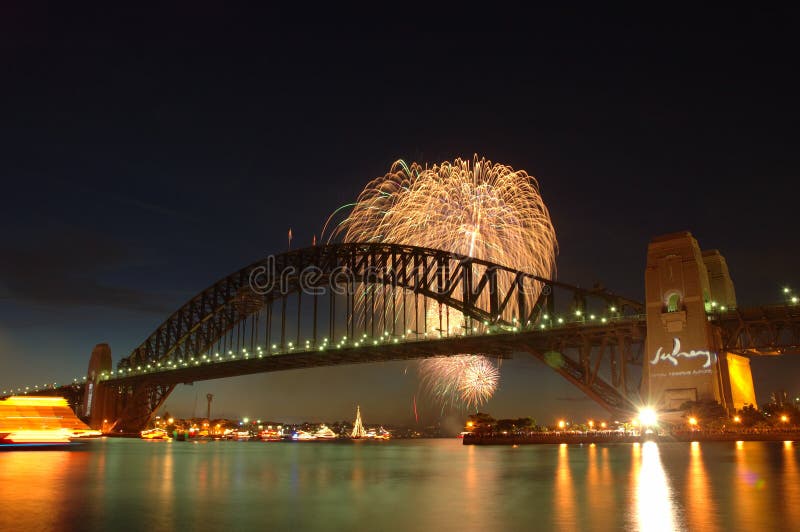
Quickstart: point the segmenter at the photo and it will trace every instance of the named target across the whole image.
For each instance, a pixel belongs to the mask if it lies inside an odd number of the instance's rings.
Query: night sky
[[[779,302],[783,285],[800,289],[797,222],[800,125],[796,12],[723,10],[650,13],[587,11],[506,13],[503,17],[480,13],[397,12],[368,19],[350,12],[233,11],[216,4],[182,3],[175,7],[84,13],[5,5],[0,8],[0,55],[2,110],[0,125],[0,388],[71,380],[84,374],[93,345],[108,341],[116,364],[189,298],[222,277],[263,256],[286,249],[289,226],[296,246],[309,245],[332,211],[355,198],[369,180],[384,174],[395,159],[433,163],[479,154],[536,176],[559,238],[558,279],[586,287],[600,281],[612,291],[642,300],[647,242],[654,235],[689,229],[703,248],[718,248],[727,259],[741,306]],[[260,417],[287,421],[352,419],[358,402],[366,422],[413,423],[412,398],[417,394],[422,424],[440,420],[440,410],[420,393],[415,363],[398,362],[256,375],[179,387],[165,405],[174,415],[205,415],[205,393],[215,393],[213,415]],[[531,415],[543,424],[568,415],[578,421],[604,412],[540,362],[522,355],[503,363],[500,390],[483,409],[498,417]],[[753,361],[759,402],[777,388],[800,393],[800,362],[790,359]],[[444,416],[446,424],[461,424],[463,412]]]

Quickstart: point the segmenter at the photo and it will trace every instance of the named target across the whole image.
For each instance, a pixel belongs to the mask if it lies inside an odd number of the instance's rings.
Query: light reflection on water
[[[636,489],[637,528],[641,530],[654,531],[670,531],[679,529],[673,502],[673,494],[660,459],[658,446],[655,442],[649,441],[642,444],[640,453],[641,463],[636,476],[637,490]]]
[[[715,531],[719,529],[716,522],[718,513],[716,500],[708,496],[711,491],[708,478],[708,474],[704,463],[702,449],[699,442],[691,442],[690,447],[690,457],[686,485],[686,522],[691,524],[691,528],[709,531]]]
[[[659,530],[800,530],[800,445],[780,442],[660,443],[598,445],[462,446],[460,440],[426,440],[342,443],[167,442],[111,439],[90,442],[86,451],[0,452],[0,530],[256,529],[261,527],[306,530],[526,530],[530,529]]]

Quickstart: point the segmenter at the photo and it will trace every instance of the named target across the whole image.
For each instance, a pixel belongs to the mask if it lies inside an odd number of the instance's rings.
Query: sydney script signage
[[[671,352],[665,350],[660,346],[649,363],[653,366],[664,366],[664,363],[669,363],[663,372],[656,372],[656,368],[651,369],[650,377],[665,376],[687,376],[709,374],[711,373],[711,366],[715,360],[715,354],[708,350],[701,350],[681,351],[681,345],[680,341],[677,337],[673,339],[673,347]],[[698,359],[704,362],[700,368],[679,370],[678,368],[680,359]]]

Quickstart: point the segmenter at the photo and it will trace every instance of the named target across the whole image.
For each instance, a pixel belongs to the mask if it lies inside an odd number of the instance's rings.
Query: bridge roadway
[[[351,344],[340,347],[329,344],[323,347],[294,349],[273,354],[265,353],[260,349],[253,353],[191,359],[180,364],[158,368],[130,368],[123,376],[103,373],[100,380],[113,386],[134,384],[145,381],[152,384],[169,385],[267,372],[336,365],[393,361],[456,355],[462,353],[479,353],[501,358],[511,358],[514,352],[545,353],[559,346],[578,346],[577,338],[602,337],[622,331],[633,339],[644,339],[645,323],[644,316],[638,315],[633,317],[619,318],[612,321],[590,323],[582,322],[568,323],[556,328],[516,330],[510,328],[471,335],[416,339],[414,333],[408,338],[383,336],[380,340],[364,339],[357,345]]]
[[[391,337],[386,333],[376,339],[365,336],[340,347],[329,343],[318,346],[299,346],[274,353],[259,348],[256,352],[192,358],[170,366],[118,369],[124,376],[114,372],[101,375],[101,381],[115,385],[134,384],[145,380],[157,384],[177,384],[259,373],[323,366],[415,359],[438,356],[452,356],[461,353],[481,353],[500,358],[510,358],[513,352],[544,353],[561,348],[582,348],[587,342],[596,347],[603,338],[623,336],[631,341],[643,341],[646,335],[646,319],[644,314],[590,320],[586,318],[566,323],[519,330],[506,326],[492,326],[485,332],[461,336],[427,337],[414,333],[400,337]],[[709,320],[721,327],[724,350],[745,355],[775,355],[800,353],[800,307],[775,305],[742,309],[731,309],[709,315]]]

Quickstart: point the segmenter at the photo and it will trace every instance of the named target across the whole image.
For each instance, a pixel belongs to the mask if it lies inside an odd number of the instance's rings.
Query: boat
[[[70,439],[76,439],[97,438],[103,435],[101,431],[91,429],[87,430],[79,429],[74,429],[70,434]]]
[[[233,434],[235,434],[233,438],[237,441],[248,441],[250,440],[252,436],[249,431],[237,431]]]
[[[140,431],[140,436],[142,439],[155,440],[166,440],[170,439],[169,435],[165,429],[159,428],[154,428]]]
[[[282,437],[281,432],[273,429],[263,429],[259,434],[259,438],[263,441],[271,442],[278,441],[282,441]]]
[[[318,430],[314,434],[315,438],[319,440],[332,440],[339,439],[335,432],[324,424],[322,424]]]
[[[314,434],[301,430],[299,430],[292,435],[292,440],[297,441],[306,441],[315,440],[318,438]]]
[[[371,429],[367,431],[364,437],[368,439],[379,440],[386,440],[390,439],[390,433],[381,427],[378,429]]]
[[[13,396],[0,401],[0,447],[7,449],[26,447],[70,447],[74,440],[85,433],[93,434],[90,428],[76,417],[65,398],[58,396]]]

